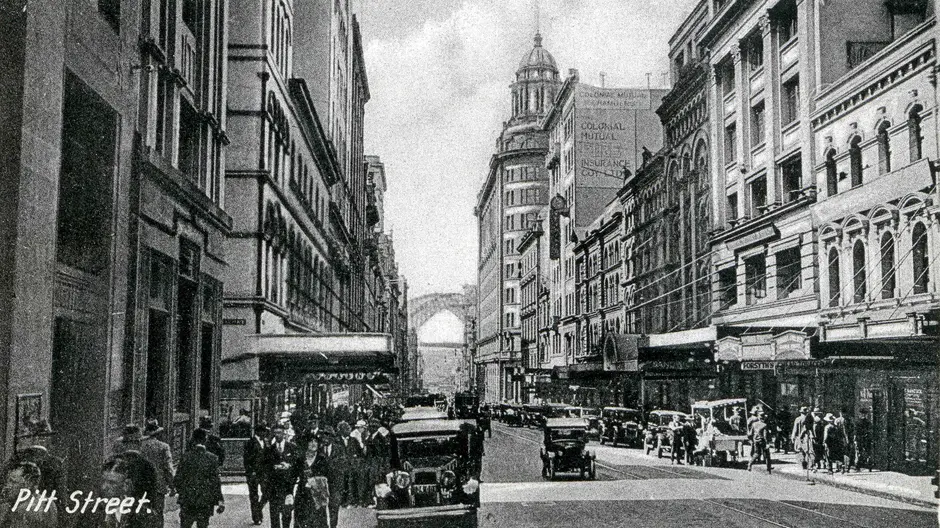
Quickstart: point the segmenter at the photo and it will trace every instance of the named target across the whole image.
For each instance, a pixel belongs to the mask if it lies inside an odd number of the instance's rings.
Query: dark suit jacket
[[[157,492],[165,494],[168,490],[169,486],[173,481],[174,475],[174,471],[171,450],[168,444],[152,437],[147,437],[141,442],[140,451],[142,456],[153,464],[156,471],[157,483],[156,481]]]
[[[253,437],[244,443],[243,462],[246,474],[250,475],[254,474],[259,476],[263,476],[265,471],[265,445],[259,442],[259,438]]]
[[[264,479],[266,483],[267,491],[272,497],[283,497],[291,493],[296,476],[294,466],[298,455],[296,446],[291,442],[285,440],[283,451],[279,451],[277,444],[273,442],[265,448],[263,455],[264,459]],[[285,462],[289,467],[283,470],[276,467]]]
[[[182,457],[175,479],[175,486],[179,495],[179,503],[182,507],[190,509],[200,509],[211,508],[223,500],[218,460],[214,454],[208,452],[205,446],[196,445]]]

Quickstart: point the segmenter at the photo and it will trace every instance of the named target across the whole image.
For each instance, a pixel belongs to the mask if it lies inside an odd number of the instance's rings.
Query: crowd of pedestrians
[[[837,414],[829,413],[824,414],[819,407],[811,409],[805,406],[800,408],[798,417],[794,420],[790,436],[796,452],[799,453],[802,467],[808,471],[827,470],[831,474],[838,470],[844,474],[853,468],[858,471],[865,467],[872,471],[872,425],[868,409],[861,409],[857,420],[853,419],[846,409],[840,410]]]
[[[253,524],[262,525],[266,504],[271,528],[287,528],[292,525],[299,528],[336,528],[341,507],[374,507],[373,486],[384,478],[390,467],[389,457],[390,425],[395,422],[397,409],[380,407],[368,409],[360,406],[353,409],[341,406],[324,415],[299,413],[285,418],[272,426],[256,425],[252,438],[244,444],[244,462]]]

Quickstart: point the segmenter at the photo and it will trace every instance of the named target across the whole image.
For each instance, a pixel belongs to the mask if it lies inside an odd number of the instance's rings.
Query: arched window
[[[910,153],[910,161],[913,162],[920,160],[923,154],[922,150],[923,138],[921,123],[922,119],[920,113],[923,108],[919,105],[915,105],[909,114],[908,121],[908,126]]]
[[[891,126],[890,122],[884,121],[879,125],[877,133],[877,140],[879,156],[879,174],[885,174],[891,171],[891,160],[890,139],[889,130]]]
[[[853,299],[855,303],[861,303],[865,302],[867,294],[866,265],[865,246],[863,242],[859,240],[854,244],[852,253],[853,259]]]
[[[827,196],[835,196],[838,192],[838,177],[837,166],[835,160],[835,149],[831,149],[827,152],[825,165],[827,182]]]
[[[913,291],[914,294],[922,294],[928,292],[929,274],[929,256],[927,235],[927,231],[923,223],[917,223],[913,230],[912,237]]]
[[[882,299],[889,299],[895,296],[896,281],[895,268],[895,242],[893,236],[889,231],[882,236],[881,243],[881,272],[882,278],[881,295]]]
[[[829,252],[828,263],[829,287],[829,307],[837,307],[840,303],[840,293],[841,289],[840,282],[840,270],[839,255],[836,248],[831,248]]]
[[[863,170],[861,144],[861,137],[856,135],[851,140],[849,149],[850,167],[851,185],[853,188],[862,184],[862,172]]]

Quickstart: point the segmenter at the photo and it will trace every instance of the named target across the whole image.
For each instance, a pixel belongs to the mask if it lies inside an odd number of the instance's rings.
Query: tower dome
[[[516,79],[511,87],[512,95],[512,111],[513,121],[517,123],[521,120],[525,122],[533,121],[544,115],[550,107],[560,85],[558,69],[554,57],[542,45],[542,35],[537,31],[534,38],[534,47],[523,56],[516,74]]]
[[[548,69],[554,72],[558,71],[554,57],[542,45],[542,38],[541,34],[537,32],[534,38],[534,47],[522,57],[519,66],[519,70],[534,69]]]

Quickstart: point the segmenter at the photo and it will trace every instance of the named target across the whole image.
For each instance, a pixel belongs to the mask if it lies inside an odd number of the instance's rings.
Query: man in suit
[[[335,433],[331,426],[326,426],[321,429],[321,450],[324,456],[324,465],[330,493],[329,507],[330,521],[330,528],[336,528],[338,521],[339,510],[343,495],[343,488],[345,477],[345,455],[341,444],[335,442]]]
[[[342,502],[344,506],[356,506],[359,498],[357,476],[363,453],[362,446],[356,438],[350,436],[352,429],[348,422],[342,421],[337,424],[335,442],[336,455],[335,465],[342,470],[342,486],[343,491]]]
[[[268,499],[271,528],[290,528],[292,509],[285,504],[287,496],[293,493],[293,468],[296,456],[296,446],[286,439],[286,432],[282,424],[277,424],[272,429],[274,437],[271,443],[264,450],[264,479],[265,483],[264,496]]]
[[[220,514],[224,511],[224,500],[221,489],[221,483],[218,459],[215,455],[207,451],[206,444],[209,435],[201,428],[193,432],[192,447],[182,458],[179,469],[174,480],[175,486],[179,494],[181,528],[191,528],[194,522],[198,528],[207,528],[214,509]]]
[[[253,525],[261,525],[263,521],[263,509],[264,503],[267,499],[262,492],[264,486],[265,466],[265,450],[267,446],[267,437],[269,429],[264,424],[259,424],[254,427],[253,437],[244,443],[243,462],[247,481]]]
[[[144,436],[140,444],[140,451],[143,457],[153,465],[156,473],[155,494],[152,499],[152,508],[158,521],[158,526],[163,526],[165,501],[167,493],[171,491],[174,477],[174,469],[170,446],[157,437],[165,430],[159,424],[157,420],[147,420],[144,430]]]
[[[207,435],[206,448],[209,452],[215,454],[218,459],[220,468],[224,466],[225,454],[220,437],[212,433],[213,423],[211,416],[204,416],[200,418],[200,427],[198,428],[205,430]]]

